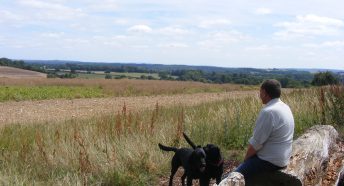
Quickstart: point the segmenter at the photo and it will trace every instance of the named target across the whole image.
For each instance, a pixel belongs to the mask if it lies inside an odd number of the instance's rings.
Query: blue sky
[[[212,0],[176,0],[172,1],[162,0],[100,0],[96,1],[86,0],[2,0],[0,4],[0,56],[15,59],[49,59],[112,62],[127,62],[169,64],[204,65],[228,67],[285,68],[319,68],[344,69],[344,4],[343,0],[291,0],[287,1],[277,0]]]

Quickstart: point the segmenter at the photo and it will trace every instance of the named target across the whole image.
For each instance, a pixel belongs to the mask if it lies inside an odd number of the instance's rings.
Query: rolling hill
[[[12,67],[4,66],[0,66],[0,78],[4,77],[7,78],[46,78],[46,74],[38,72],[27,70]]]

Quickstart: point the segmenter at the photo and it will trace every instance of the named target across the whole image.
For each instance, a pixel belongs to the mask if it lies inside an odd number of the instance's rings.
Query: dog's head
[[[201,146],[197,146],[194,150],[191,156],[190,157],[190,161],[193,168],[201,172],[203,172],[205,171],[206,163],[206,154],[204,150]]]
[[[204,147],[203,148],[207,156],[207,164],[213,165],[217,165],[218,167],[222,162],[223,164],[223,160],[220,149],[219,147],[213,144],[208,144]]]

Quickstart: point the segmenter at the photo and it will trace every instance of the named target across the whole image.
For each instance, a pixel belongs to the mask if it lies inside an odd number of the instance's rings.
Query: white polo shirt
[[[281,167],[287,166],[292,150],[292,145],[294,130],[294,119],[291,111],[288,105],[287,105],[278,98],[276,98],[269,101],[261,111],[256,122],[255,128],[252,136],[249,141],[249,142],[257,152],[258,157],[275,165]]]

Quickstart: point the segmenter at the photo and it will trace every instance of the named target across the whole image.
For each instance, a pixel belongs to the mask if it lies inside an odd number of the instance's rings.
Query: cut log
[[[335,184],[337,186],[343,186],[344,184],[344,168],[343,166],[338,174],[338,177]]]
[[[279,171],[271,173],[267,173],[263,175],[258,175],[250,181],[247,185],[321,185],[322,178],[325,172],[329,159],[329,155],[330,149],[335,146],[338,135],[337,131],[332,126],[328,125],[316,125],[307,130],[303,135],[293,142],[293,149],[291,158],[289,163],[286,169]],[[236,177],[228,177],[219,184],[222,186],[228,186],[230,182],[232,186],[237,182],[241,182],[242,180],[238,180],[236,175]]]
[[[244,177],[241,173],[235,172],[231,172],[233,173],[230,173],[226,179],[222,180],[220,184],[218,185],[221,186],[245,186],[245,182]],[[216,185],[215,183],[214,185]]]

